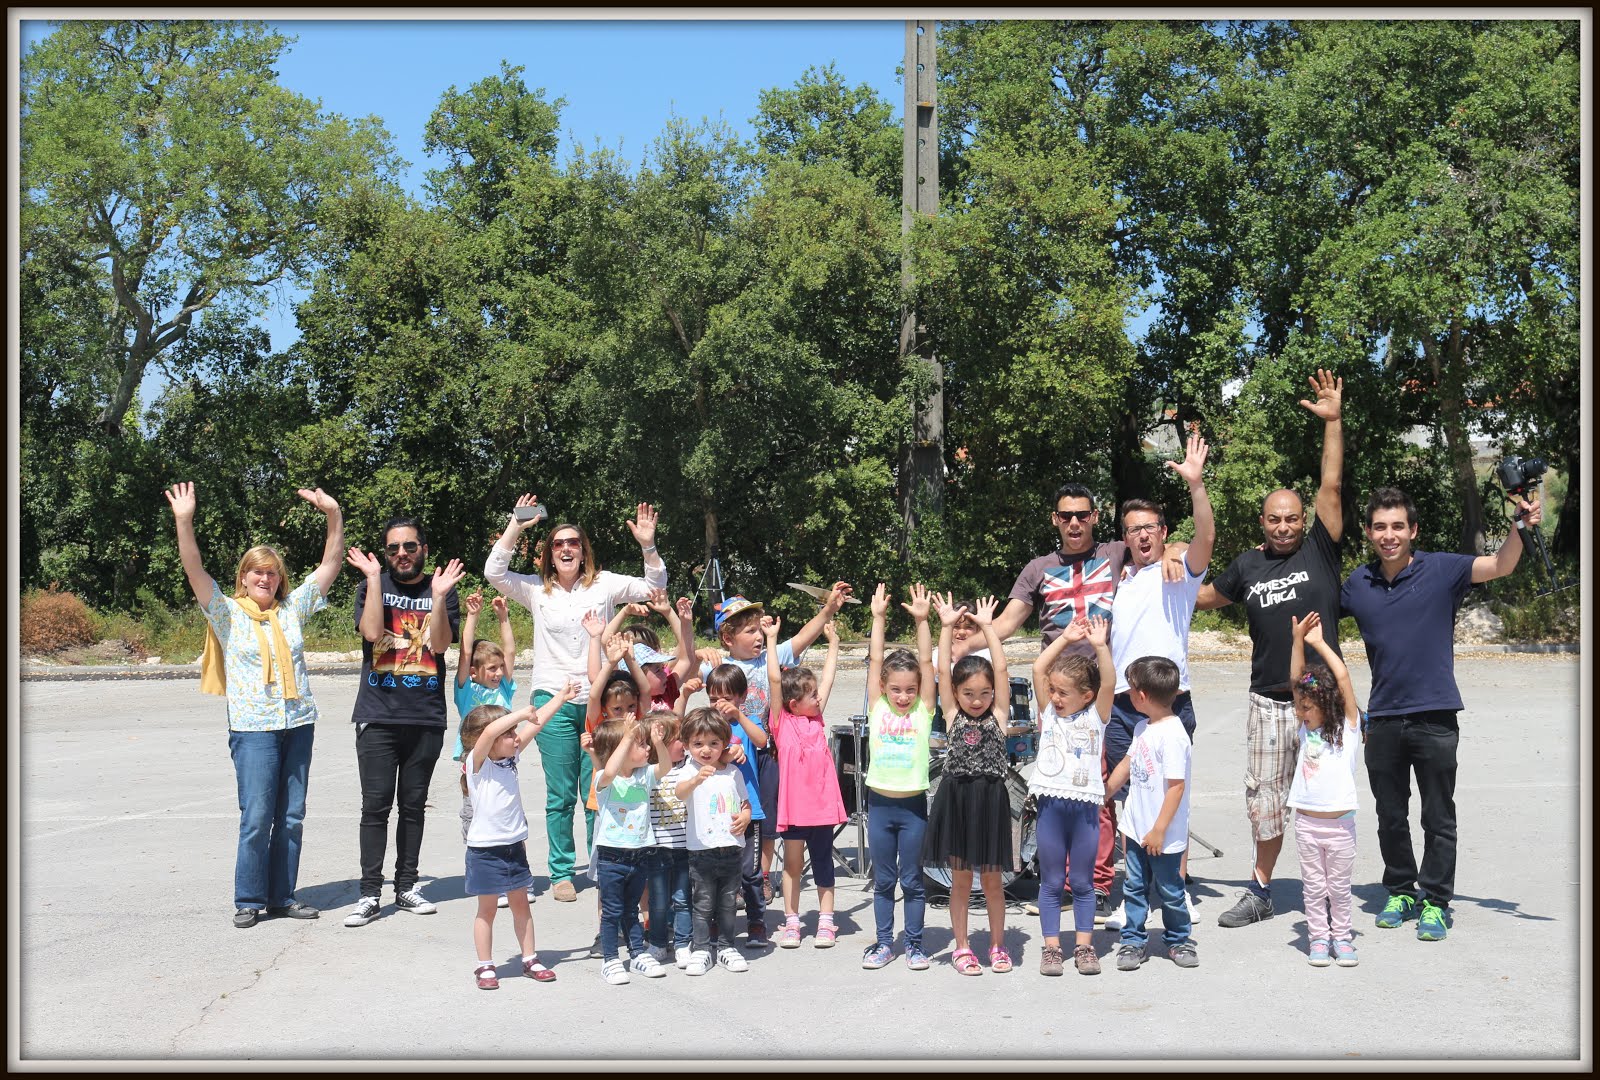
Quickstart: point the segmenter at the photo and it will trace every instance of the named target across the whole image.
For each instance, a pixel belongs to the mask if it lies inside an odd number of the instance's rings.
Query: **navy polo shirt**
[[[1473,555],[1414,551],[1410,563],[1388,582],[1376,561],[1357,568],[1343,584],[1340,598],[1344,615],[1354,616],[1366,647],[1372,682],[1367,712],[1375,717],[1435,710],[1460,711],[1463,707],[1453,670],[1453,636],[1456,615],[1471,584]]]

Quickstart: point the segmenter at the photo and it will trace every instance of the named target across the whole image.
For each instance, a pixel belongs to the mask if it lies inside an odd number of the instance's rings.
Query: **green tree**
[[[70,268],[75,287],[91,295],[72,303],[78,313],[97,308],[100,325],[81,327],[76,334],[86,347],[75,362],[74,382],[90,389],[98,404],[97,422],[108,432],[118,432],[147,368],[189,332],[199,313],[215,306],[260,304],[267,285],[303,274],[309,263],[315,231],[327,202],[393,167],[386,135],[375,119],[348,121],[277,85],[274,64],[289,40],[260,24],[211,21],[83,21],[63,22],[21,58],[21,218],[25,258],[45,253]]]

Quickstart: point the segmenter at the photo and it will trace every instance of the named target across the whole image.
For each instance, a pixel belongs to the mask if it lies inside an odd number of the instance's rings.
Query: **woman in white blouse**
[[[667,570],[655,546],[657,514],[649,503],[639,503],[636,518],[627,523],[643,552],[644,577],[619,575],[600,569],[586,533],[577,524],[556,524],[538,555],[536,574],[526,575],[507,571],[522,532],[532,522],[519,520],[514,511],[486,563],[484,577],[492,587],[528,608],[534,615],[534,652],[531,682],[533,706],[543,706],[570,678],[579,684],[581,692],[557,712],[536,737],[546,784],[545,820],[549,851],[548,862],[555,900],[575,900],[573,808],[588,790],[592,774],[590,758],[580,747],[589,691],[587,667],[589,635],[582,625],[583,616],[592,610],[603,621],[608,621],[619,604],[645,601],[653,590],[667,586]],[[518,507],[537,505],[537,497],[526,493],[516,501]],[[594,813],[585,810],[586,829],[592,833]]]

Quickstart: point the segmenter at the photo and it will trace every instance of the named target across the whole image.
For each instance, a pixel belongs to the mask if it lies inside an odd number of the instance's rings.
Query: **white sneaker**
[[[1103,924],[1104,928],[1108,930],[1119,930],[1125,927],[1127,921],[1126,904],[1124,903],[1107,916]]]
[[[359,900],[354,911],[343,920],[346,927],[357,927],[365,925],[376,918],[381,907],[379,899],[375,897],[363,896]]]
[[[725,947],[719,951],[717,958],[719,964],[730,972],[748,972],[748,962],[735,948]]]
[[[507,894],[499,894],[497,901],[497,908],[504,909],[509,906],[509,900]]]
[[[631,961],[631,971],[647,978],[660,978],[665,976],[666,970],[650,951],[647,951]]]
[[[712,966],[712,958],[710,952],[691,951],[685,969],[687,976],[700,976],[706,974]]]
[[[437,909],[433,903],[427,900],[418,887],[414,886],[406,892],[397,894],[396,899],[396,906],[401,910],[407,911],[418,914],[428,914],[435,913]]]
[[[631,983],[631,978],[624,962],[620,958],[607,961],[603,964],[601,975],[606,983],[612,985],[621,985]]]
[[[676,967],[681,970],[686,969],[689,965],[692,952],[692,948],[688,946],[674,948],[674,962]]]
[[[1190,893],[1185,889],[1185,898],[1187,909],[1192,925],[1197,925],[1200,921],[1200,917],[1197,911],[1196,902]]]
[[[535,894],[534,889],[530,886],[527,890],[527,899],[531,906],[535,901]]]

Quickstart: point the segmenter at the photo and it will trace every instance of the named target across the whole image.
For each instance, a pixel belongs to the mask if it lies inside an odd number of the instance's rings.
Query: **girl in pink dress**
[[[786,925],[778,941],[783,948],[795,948],[800,943],[799,900],[805,854],[809,851],[819,905],[817,947],[833,944],[835,883],[832,846],[835,827],[847,820],[823,714],[835,676],[840,639],[831,618],[822,628],[829,646],[820,678],[807,667],[779,669],[777,642],[781,620],[763,615],[760,625],[766,637],[769,686],[782,689],[772,697],[769,731],[776,744],[780,779],[776,815],[778,836],[785,840],[782,888]]]

